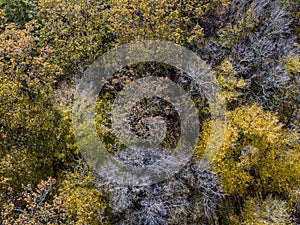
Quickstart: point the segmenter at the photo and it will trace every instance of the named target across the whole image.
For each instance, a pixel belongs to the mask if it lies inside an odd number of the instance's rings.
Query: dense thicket
[[[198,0],[72,0],[0,0],[0,146],[0,224],[183,224],[300,224],[300,97],[300,49],[299,45],[300,35],[300,3],[296,0]],[[211,165],[201,158],[206,145],[211,124],[206,102],[198,92],[192,95],[203,116],[199,140],[191,160],[184,168],[167,180],[156,184],[140,187],[124,186],[109,182],[86,164],[76,144],[71,124],[72,86],[88,66],[102,54],[119,45],[133,41],[150,39],[170,41],[181,45],[197,53],[212,69],[226,98],[226,110],[227,122],[223,143]],[[104,91],[99,94],[97,118],[99,135],[112,152],[127,157],[125,148],[116,149],[117,139],[111,132],[108,110],[118,90],[135,79],[145,76],[165,76],[182,85],[192,82],[184,73],[168,66],[150,63],[124,67],[114,76],[114,80],[107,81]],[[154,149],[145,158],[155,155]]]

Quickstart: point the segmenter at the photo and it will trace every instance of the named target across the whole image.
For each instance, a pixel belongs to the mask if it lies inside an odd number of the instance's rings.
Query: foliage
[[[299,133],[300,129],[299,84],[300,79],[299,38],[299,0],[215,0],[187,1],[153,0],[73,0],[0,0],[0,224],[204,224],[300,224],[300,150]],[[201,121],[201,130],[193,159],[180,171],[168,180],[153,185],[138,187],[121,186],[107,181],[86,166],[76,145],[71,125],[72,93],[70,83],[80,77],[89,64],[102,54],[114,47],[124,43],[146,39],[166,40],[185,46],[195,52],[211,66],[226,99],[227,107],[227,123],[224,142],[212,165],[208,165],[201,157],[208,141],[211,123],[206,100],[200,92],[193,89],[193,81],[182,72],[168,66],[148,62],[123,68],[108,81],[99,95],[97,121],[98,134],[105,142],[109,150],[114,151],[118,146],[118,141],[110,129],[109,109],[119,91],[135,79],[147,76],[165,76],[189,91],[198,108]],[[137,119],[150,101],[146,100],[133,109],[138,113],[132,113],[132,121]],[[136,135],[145,135],[145,128],[136,122]],[[158,155],[153,148],[150,155],[139,155],[150,161]],[[127,162],[132,163],[125,148],[120,154]],[[155,111],[160,102],[154,102],[148,111]],[[171,130],[172,135],[177,135],[176,130]],[[148,112],[147,116],[157,116]]]
[[[218,35],[213,42],[219,54],[213,58],[219,58],[218,64],[226,55],[230,55],[231,61],[238,74],[236,76],[240,79],[242,78],[247,83],[247,87],[243,89],[244,100],[247,104],[256,102],[262,105],[267,109],[279,113],[280,120],[287,124],[291,122],[290,118],[294,117],[297,113],[296,105],[299,104],[298,100],[299,90],[296,89],[299,85],[299,79],[295,79],[293,75],[289,74],[286,70],[285,65],[285,60],[288,55],[298,58],[299,52],[299,46],[296,42],[296,37],[292,31],[293,17],[289,11],[290,6],[279,1],[273,1],[266,0],[262,1],[232,1],[228,11],[226,25],[217,32]],[[206,54],[211,55],[211,48],[209,45]]]
[[[1,193],[0,197],[2,204],[0,213],[3,224],[72,224],[76,225],[85,224],[104,224],[106,223],[102,220],[106,204],[100,192],[96,190],[92,182],[93,178],[88,174],[81,171],[76,171],[73,173],[69,173],[62,183],[58,185],[56,180],[52,178],[42,181],[35,187],[32,185],[22,186],[21,192],[13,192],[15,191],[11,186],[12,179],[4,179],[1,183]]]
[[[201,43],[204,33],[203,27],[201,27],[201,19],[213,11],[229,4],[227,0],[201,1],[175,1],[165,0],[159,1],[155,0],[147,1],[136,1],[122,0],[120,1],[114,1],[111,8],[110,29],[114,31],[118,41],[121,42],[128,42],[135,40],[155,39],[172,41],[179,44],[187,44],[192,42]]]
[[[241,224],[253,225],[272,224],[292,224],[291,211],[291,210],[288,206],[287,202],[268,196],[265,200],[258,199],[254,198],[255,199],[249,199],[246,201],[243,213],[242,212],[243,221]]]
[[[25,23],[30,21],[34,19],[38,19],[38,1],[36,0],[12,0],[14,1],[8,0],[1,0],[0,3],[0,9],[4,10],[6,20],[5,22],[8,23],[14,23],[18,25],[20,27],[24,27]],[[4,21],[0,22],[1,25]]]
[[[227,107],[230,108],[235,107],[241,104],[242,89],[246,87],[247,85],[243,78],[239,78],[237,73],[229,59],[225,59],[219,66],[215,68],[216,72],[216,77],[218,81],[218,83],[222,89],[222,93],[225,98],[226,98],[227,102]],[[237,101],[239,100],[240,102]]]
[[[300,178],[299,162],[300,158],[299,145],[296,134],[289,132],[282,127],[277,118],[269,112],[265,112],[262,108],[255,104],[249,107],[238,108],[227,115],[228,120],[228,124],[223,145],[218,156],[216,157],[215,162],[218,171],[222,178],[222,182],[226,191],[230,194],[241,196],[258,194],[264,196],[267,194],[275,193],[286,197],[291,190],[299,186]]]
[[[23,183],[31,182],[35,183],[39,180],[59,173],[64,162],[70,155],[73,150],[69,148],[67,143],[72,141],[72,136],[70,136],[69,119],[63,116],[55,107],[55,102],[53,88],[56,81],[56,77],[61,74],[61,70],[58,66],[48,62],[49,56],[52,54],[50,48],[39,48],[37,45],[37,38],[35,35],[36,26],[31,22],[23,29],[18,29],[12,24],[7,26],[4,32],[0,34],[0,53],[1,99],[1,107],[0,111],[1,117],[0,125],[1,133],[1,149],[0,151],[2,164],[0,164],[1,173],[8,177],[16,177],[15,188]]]
[[[74,1],[60,0],[41,0],[39,4],[39,9],[42,27],[40,31],[40,41],[42,46],[51,46],[51,47],[55,53],[50,60],[64,69],[65,75],[65,79],[70,79],[73,75],[77,74],[84,69],[87,64],[93,62],[98,56],[109,48],[111,39],[111,35],[107,27],[108,26],[106,22],[108,15],[107,16],[108,1],[94,1],[78,0]]]
[[[31,185],[23,186],[22,191],[19,195],[13,194],[13,190],[10,184],[11,179],[6,179],[2,181],[1,186],[1,201],[7,201],[3,204],[1,212],[2,223],[6,225],[11,224],[54,224],[52,223],[58,224],[58,214],[61,209],[59,204],[54,205],[59,202],[50,203],[49,198],[56,182],[54,178],[49,178],[48,180],[42,181],[38,184],[36,188]]]
[[[94,184],[94,178],[88,169],[84,165],[81,161],[79,161],[74,171],[66,173],[66,175],[62,177],[59,186],[59,193],[54,197],[55,201],[61,201],[64,211],[60,216],[64,224],[89,224],[94,225],[99,224],[106,224],[105,217],[106,203],[102,193],[97,190]]]

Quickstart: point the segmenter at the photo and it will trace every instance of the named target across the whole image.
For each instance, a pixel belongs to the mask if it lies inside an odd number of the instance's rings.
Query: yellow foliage
[[[296,134],[284,129],[275,115],[262,109],[262,108],[255,104],[249,107],[243,107],[227,113],[228,124],[223,145],[218,154],[214,162],[219,173],[225,189],[230,194],[242,196],[252,193],[258,193],[262,194],[271,193],[276,193],[287,196],[291,190],[300,184],[300,152],[299,145]]]
[[[57,169],[68,156],[72,150],[67,146],[66,142],[72,142],[73,138],[69,134],[69,126],[70,122],[67,118],[63,118],[54,107],[55,101],[53,87],[62,71],[59,66],[49,62],[49,58],[53,53],[49,47],[40,47],[37,42],[38,40],[36,33],[38,26],[35,20],[25,24],[25,29],[18,29],[14,23],[7,25],[5,30],[0,35],[0,101],[1,105],[0,112],[0,131],[1,135],[0,150],[1,157],[0,170],[4,177],[13,177],[12,185],[16,190],[20,188],[21,183],[27,184],[30,183],[35,184],[40,180],[58,173]]]
[[[93,225],[102,224],[108,224],[103,220],[104,216],[103,216],[106,205],[101,192],[98,191],[92,183],[93,179],[90,174],[82,174],[81,171],[75,171],[74,173],[70,173],[63,179],[59,185],[56,185],[56,180],[52,178],[40,181],[36,186],[30,184],[26,186],[22,185],[21,192],[14,190],[11,186],[12,179],[8,178],[2,179],[0,183],[0,198],[1,202],[0,215],[1,221],[4,225],[15,224],[33,224],[40,225],[45,224],[49,225],[64,224],[71,224],[78,225],[89,224]],[[56,186],[60,187],[57,195],[53,195],[57,193]]]
[[[290,73],[294,73],[298,75],[299,77],[300,73],[300,57],[298,56],[287,55],[289,56],[285,57],[285,69]]]
[[[66,76],[70,76],[69,72],[75,74],[82,68],[93,61],[108,48],[110,39],[111,39],[110,34],[107,30],[107,23],[106,19],[107,15],[107,4],[102,1],[94,1],[78,0],[74,1],[62,0],[41,0],[39,3],[39,9],[42,27],[40,31],[40,41],[43,46],[51,46],[56,54],[51,59],[51,61],[63,68]]]
[[[223,90],[222,94],[224,95],[228,102],[229,101],[236,100],[241,94],[239,90],[247,85],[245,81],[242,79],[238,79],[237,77],[237,73],[229,59],[225,59],[221,64],[221,65],[216,68],[216,70],[215,74],[217,78],[219,84]]]
[[[292,224],[291,212],[292,212],[287,203],[287,202],[268,196],[265,201],[258,198],[252,199],[247,199],[245,203],[244,209],[241,216],[241,220],[240,224],[247,225],[259,225],[288,224]]]
[[[74,171],[73,173],[68,173],[62,181],[60,185],[59,194],[54,198],[57,202],[61,201],[64,209],[63,215],[60,217],[64,218],[66,223],[68,224],[73,221],[76,221],[75,225],[86,224],[96,225],[100,223],[103,224],[107,224],[103,220],[103,215],[106,208],[106,204],[103,197],[101,192],[97,190],[93,183],[94,177],[90,173],[79,166],[79,169]]]
[[[204,32],[200,25],[195,21],[200,18],[204,17],[208,12],[229,4],[229,2],[225,0],[221,1],[216,0],[208,2],[204,1],[199,1],[159,0],[144,1],[136,0],[122,0],[113,2],[111,11],[112,15],[108,20],[109,22],[110,30],[115,33],[119,42],[129,42],[135,40],[156,39],[176,42],[179,44],[189,43],[193,41],[200,42],[203,40]]]
[[[227,48],[231,48],[235,42],[239,40],[240,38],[248,35],[252,32],[255,27],[259,22],[259,21],[255,13],[252,9],[250,9],[246,12],[246,16],[234,24],[229,23],[223,28],[218,31],[218,37],[219,35],[218,43]]]

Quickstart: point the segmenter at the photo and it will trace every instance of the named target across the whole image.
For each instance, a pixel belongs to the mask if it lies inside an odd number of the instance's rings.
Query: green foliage
[[[222,5],[226,5],[230,4],[226,0],[220,1],[216,0],[212,1],[177,1],[164,0],[160,1],[154,0],[149,1],[127,0],[122,0],[120,1],[113,1],[111,10],[109,20],[110,29],[115,32],[118,42],[129,42],[135,40],[155,39],[172,41],[179,44],[187,44],[192,42],[201,43],[203,40],[204,32],[199,19],[204,17],[212,11],[216,9],[220,9]]]
[[[93,62],[97,57],[108,49],[111,41],[111,35],[106,27],[108,26],[107,21],[108,1],[94,1],[78,0],[74,1],[60,0],[41,0],[39,4],[39,9],[42,27],[40,31],[40,41],[42,46],[51,46],[55,54],[50,60],[61,67],[64,70],[66,78],[70,79],[72,75],[77,74],[89,63]]]
[[[4,10],[5,15],[5,22],[9,23],[14,23],[20,26],[20,27],[24,27],[25,24],[31,20],[39,18],[38,17],[38,1],[36,0],[0,0],[0,9]],[[0,25],[4,22],[0,20]]]
[[[256,15],[254,10],[250,8],[251,9],[248,9],[243,18],[242,18],[235,23],[236,24],[227,23],[226,26],[218,31],[218,43],[224,47],[228,48],[232,48],[233,44],[248,36],[253,32],[254,28],[258,25],[259,21]]]
[[[15,191],[19,191],[21,184],[36,184],[39,180],[44,179],[49,176],[57,176],[65,166],[71,155],[75,153],[76,148],[70,144],[75,142],[70,129],[70,117],[60,112],[56,106],[54,87],[57,81],[57,77],[61,74],[62,70],[56,65],[49,62],[52,52],[49,47],[44,47],[40,48],[37,43],[38,39],[36,33],[37,25],[33,21],[26,24],[24,29],[19,29],[13,24],[7,25],[6,29],[0,35],[0,73],[1,81],[0,85],[1,89],[0,93],[1,105],[0,113],[1,117],[0,124],[1,137],[0,152],[1,158],[0,169],[2,177],[13,178],[11,184]]]

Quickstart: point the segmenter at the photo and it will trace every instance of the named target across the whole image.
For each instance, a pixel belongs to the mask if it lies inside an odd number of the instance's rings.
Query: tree
[[[202,160],[197,160],[194,158],[180,171],[169,179],[159,183],[147,186],[133,187],[109,183],[107,187],[104,185],[107,191],[109,198],[110,207],[112,208],[112,224],[129,224],[133,225],[138,224],[189,224],[193,223],[202,224],[219,224],[218,217],[221,209],[220,205],[222,201],[223,195],[222,187],[217,180],[216,174],[211,169],[210,165],[206,162]],[[104,179],[97,180],[99,184],[106,184]],[[129,158],[131,156],[127,154]]]
[[[53,176],[59,173],[64,162],[74,150],[67,145],[67,142],[72,142],[72,137],[69,132],[69,126],[70,122],[68,118],[63,116],[56,108],[53,87],[61,71],[60,67],[47,61],[52,53],[49,48],[39,48],[37,45],[37,37],[35,34],[37,28],[34,22],[29,22],[24,29],[17,29],[14,24],[7,25],[5,31],[0,34],[0,63],[1,89],[0,93],[2,106],[0,111],[1,117],[1,160],[3,164],[0,165],[1,172],[6,177],[17,177],[15,188],[22,183],[27,184],[29,181],[34,183],[48,176]]]
[[[50,178],[46,180],[41,180],[36,186],[31,184],[23,185],[20,192],[16,192],[11,185],[12,179],[5,179],[1,182],[0,191],[1,208],[0,215],[3,224],[48,224],[72,224],[76,225],[85,224],[107,224],[104,219],[104,215],[106,207],[106,203],[101,193],[97,190],[93,184],[93,178],[87,170],[80,166],[73,173],[69,172],[59,184],[56,179]]]
[[[214,162],[223,185],[225,192],[229,194],[227,201],[235,202],[236,207],[230,215],[237,213],[247,205],[247,200],[256,202],[252,198],[258,197],[263,198],[269,195],[273,195],[285,200],[289,201],[291,193],[299,187],[300,178],[299,169],[300,152],[299,143],[297,138],[297,134],[290,130],[285,129],[276,116],[273,115],[269,112],[265,111],[256,104],[251,106],[238,108],[227,114],[228,122],[223,145]]]
[[[77,0],[72,2],[65,0],[41,0],[39,4],[39,10],[41,21],[41,30],[39,31],[40,37],[39,41],[41,46],[49,46],[54,50],[54,55],[48,60],[58,65],[63,69],[64,73],[59,80],[63,81],[72,79],[74,75],[78,75],[85,69],[87,65],[91,63],[103,53],[109,49],[112,43],[112,36],[113,36],[108,28],[107,20],[110,1],[95,1]]]
[[[300,150],[299,143],[299,74],[300,70],[299,55],[299,3],[295,0],[231,0],[196,1],[114,0],[104,1],[88,0],[14,0],[0,0],[0,184],[0,223],[7,224],[27,223],[44,224],[152,224],[156,223],[167,224],[275,224],[299,223]],[[155,148],[147,155],[140,154],[138,159],[133,160],[127,148],[119,148],[117,139],[110,129],[109,108],[120,90],[134,80],[148,76],[166,76],[190,93],[199,110],[199,117],[202,123],[193,159],[180,171],[168,180],[144,187],[121,186],[105,181],[83,162],[71,128],[72,82],[80,77],[89,64],[110,49],[121,44],[145,39],[166,40],[182,45],[197,53],[212,68],[226,99],[228,120],[224,142],[212,165],[207,165],[201,158],[208,141],[211,122],[207,101],[188,76],[183,72],[164,64],[146,62],[121,68],[105,85],[99,96],[97,107],[98,134],[115,156],[122,156],[126,162],[141,164],[155,160]],[[137,136],[147,137],[147,128],[141,115],[147,109],[146,117],[156,116],[167,108],[174,110],[164,99],[142,99],[135,104],[130,115],[133,130]],[[167,115],[169,122],[177,125],[176,129],[171,129],[165,143],[170,151],[179,133],[179,123],[175,112]]]

